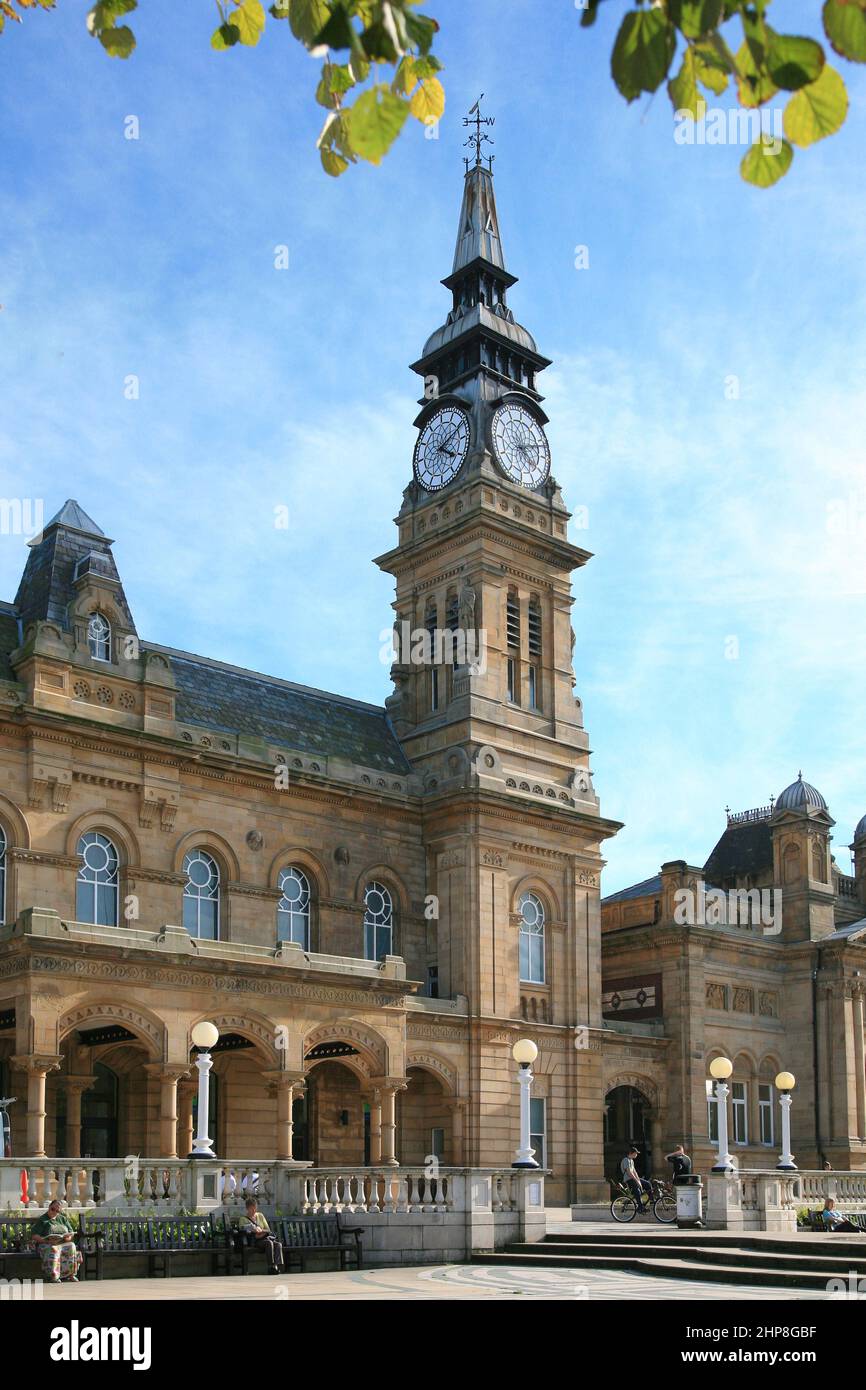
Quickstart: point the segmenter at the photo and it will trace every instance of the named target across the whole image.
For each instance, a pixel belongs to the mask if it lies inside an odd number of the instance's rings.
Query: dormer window
[[[107,619],[100,612],[94,612],[90,617],[88,623],[88,644],[91,657],[96,660],[111,662],[111,626]]]

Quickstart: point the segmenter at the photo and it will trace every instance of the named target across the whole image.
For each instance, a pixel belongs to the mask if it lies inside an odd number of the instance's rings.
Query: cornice
[[[369,1008],[381,1008],[385,1002],[392,1009],[404,1009],[407,992],[406,981],[370,980],[369,988],[361,989],[354,980],[346,984],[264,978],[260,975],[243,976],[238,974],[239,962],[227,962],[225,972],[214,971],[212,964],[189,963],[182,968],[160,965],[148,959],[138,964],[125,959],[114,961],[66,954],[62,950],[51,956],[29,951],[25,948],[0,960],[0,978],[24,974],[45,975],[148,988],[161,987],[303,999],[313,1002],[345,1004]]]

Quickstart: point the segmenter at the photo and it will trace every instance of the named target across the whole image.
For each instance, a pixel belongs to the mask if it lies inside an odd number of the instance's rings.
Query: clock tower
[[[423,383],[411,477],[398,518],[399,545],[376,562],[396,578],[394,692],[387,703],[392,721],[410,759],[428,781],[441,785],[469,769],[505,782],[510,789],[566,806],[595,806],[580,699],[574,694],[571,573],[592,557],[567,539],[568,513],[553,475],[539,377],[550,363],[510,308],[509,295],[517,279],[506,268],[494,190],[492,162],[482,157],[484,119],[476,113],[471,135],[452,271],[443,282],[452,300],[445,322],[430,336],[413,368]]]

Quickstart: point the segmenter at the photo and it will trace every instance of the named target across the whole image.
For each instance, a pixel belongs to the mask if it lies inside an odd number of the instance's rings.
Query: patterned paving
[[[43,1300],[72,1303],[107,1300],[138,1301],[233,1300],[287,1301],[322,1300],[506,1300],[514,1297],[562,1301],[585,1300],[779,1300],[821,1300],[827,1296],[822,1292],[714,1284],[613,1271],[563,1271],[502,1266],[495,1267],[454,1265],[304,1274],[281,1279],[266,1276],[153,1279],[126,1279],[43,1287]]]

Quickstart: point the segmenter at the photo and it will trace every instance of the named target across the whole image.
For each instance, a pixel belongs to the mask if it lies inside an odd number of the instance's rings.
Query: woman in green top
[[[42,1260],[43,1271],[47,1282],[76,1281],[82,1258],[74,1242],[74,1228],[62,1211],[60,1201],[54,1200],[49,1206],[45,1214],[35,1222],[32,1231],[32,1239]]]

